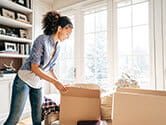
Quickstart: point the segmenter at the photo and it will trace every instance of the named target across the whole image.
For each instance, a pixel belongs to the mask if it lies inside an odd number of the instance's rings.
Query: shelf
[[[0,34],[0,40],[4,40],[17,42],[30,43],[32,43],[32,40],[23,38],[14,37]]]
[[[23,23],[16,20],[12,19],[2,16],[0,16],[0,24],[6,25],[11,27],[20,28],[32,28],[32,25],[30,24]]]
[[[28,55],[15,54],[6,54],[0,53],[0,57],[5,57],[18,58],[28,58],[30,56]]]
[[[0,81],[11,80],[15,77],[16,73],[11,73],[7,74],[1,74],[4,75],[0,77]],[[2,118],[1,116],[0,118]]]
[[[7,8],[12,10],[21,12],[27,14],[32,13],[32,9],[30,9],[20,5],[9,0],[1,0],[0,4],[0,8],[1,7]]]

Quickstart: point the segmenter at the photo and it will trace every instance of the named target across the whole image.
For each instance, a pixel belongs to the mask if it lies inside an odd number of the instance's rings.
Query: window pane
[[[65,80],[72,81],[74,78],[74,70],[73,72],[74,68],[74,62],[73,61],[75,60],[71,59],[67,59],[63,61],[61,60],[59,65],[60,67],[60,72],[59,70],[60,74],[60,79]]]
[[[106,32],[97,32],[96,35],[96,55],[99,57],[106,57],[106,56],[107,44],[106,46],[107,40],[106,42],[107,38]]]
[[[118,7],[121,7],[131,5],[131,0],[125,0],[125,1],[118,3]]]
[[[95,43],[94,34],[88,34],[86,35],[85,36],[85,57],[91,57],[95,56],[96,53],[95,52],[96,48],[95,50]]]
[[[120,28],[125,27],[127,27],[131,26],[131,7],[130,6],[128,7],[120,8],[117,10],[118,24],[119,29]]]
[[[132,64],[132,58],[133,57],[129,56],[125,55],[127,56],[119,56],[119,64],[120,76],[122,72],[126,72],[127,70],[131,68]]]
[[[149,35],[148,26],[144,25],[146,26],[142,26],[134,27],[133,30],[133,50],[134,54],[141,54],[148,55],[149,53]]]
[[[118,42],[118,56],[119,71],[119,75],[120,77],[122,73],[127,73],[132,79],[136,80],[141,87],[148,87],[148,84],[150,79],[150,75],[149,46],[149,26],[148,22],[149,14],[148,10],[149,8],[148,2],[144,2],[140,0],[133,0],[134,4],[133,3],[129,6],[123,7],[123,9],[121,8],[117,8],[118,14],[117,22],[118,24],[118,32],[117,36]],[[128,18],[129,22],[133,25],[128,26],[130,27],[127,27],[126,19],[125,18]],[[129,7],[131,11],[121,11],[126,9],[128,9]],[[120,18],[120,16],[123,17],[123,18]],[[134,3],[138,2],[137,3],[137,4]]]
[[[133,26],[138,25],[144,24],[148,24],[148,16],[149,18],[148,13],[149,13],[148,10],[148,2],[144,3],[133,5],[133,9],[132,7],[133,11]]]
[[[138,3],[146,1],[149,1],[147,0],[132,0],[133,3]]]
[[[95,19],[94,22],[92,23],[95,23],[94,31],[88,29],[89,28],[89,25],[86,23],[83,24],[88,26],[83,26],[87,29],[85,29],[84,38],[84,52],[85,56],[84,61],[84,69],[85,81],[89,83],[95,83],[101,86],[102,84],[106,83],[106,79],[108,74],[107,71],[108,68],[107,67],[108,64],[107,59],[107,11],[105,10],[93,10],[92,12],[93,14],[88,15],[90,16],[85,15],[86,18],[90,18],[86,20],[90,20],[93,21],[93,19]],[[94,17],[94,16],[95,14],[95,18],[92,18]],[[92,17],[90,17],[91,15]]]
[[[95,66],[96,70],[96,77],[97,81],[101,81],[106,80],[107,76],[106,78],[107,74],[107,62],[106,58],[104,58],[100,57],[102,58],[97,58],[96,61],[96,68]]]
[[[96,27],[95,25],[96,31],[104,31],[108,28],[106,27],[107,25],[107,11],[102,11],[97,13],[96,14]]]
[[[72,40],[73,36],[71,36],[71,39],[65,40],[65,41],[60,43],[61,45],[60,44],[61,48],[60,52],[61,56],[60,55],[61,59],[65,59],[74,58],[74,48],[73,50],[74,45],[74,41],[73,38]]]
[[[95,14],[91,13],[93,14],[85,15],[84,18],[84,29],[85,33],[94,32],[95,30]]]
[[[134,60],[135,70],[135,74],[138,81],[140,85],[146,83],[150,82],[149,81],[150,74],[149,69],[150,71],[150,67],[149,62],[150,64],[149,60],[149,56],[135,56],[133,60]]]
[[[96,81],[95,74],[95,58],[85,58],[85,79],[86,81],[90,81],[94,83],[96,82],[95,79]]]
[[[147,76],[145,77],[149,76],[148,72],[149,74],[149,56],[134,56],[134,60],[133,58],[134,62],[134,65],[137,67],[139,67],[139,70],[141,74],[145,74],[140,77]]]
[[[118,32],[118,50],[119,54],[124,54],[122,55],[127,54],[131,54],[132,53],[132,49],[131,34],[131,28],[126,28],[124,29],[119,29]]]

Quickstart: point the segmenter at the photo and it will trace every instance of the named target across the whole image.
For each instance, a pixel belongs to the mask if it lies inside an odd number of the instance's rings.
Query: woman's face
[[[66,27],[62,28],[60,27],[58,35],[58,37],[60,41],[64,41],[64,40],[68,39],[72,32],[72,28],[70,27]]]

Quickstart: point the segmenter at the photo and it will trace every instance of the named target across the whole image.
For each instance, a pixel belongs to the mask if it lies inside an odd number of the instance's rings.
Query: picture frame
[[[16,44],[14,43],[5,42],[5,51],[14,52],[16,52]]]
[[[2,8],[2,16],[13,19],[15,19],[15,12],[8,10],[4,8]]]
[[[16,0],[16,4],[17,3],[26,7],[27,5],[26,4],[26,0]]]
[[[19,21],[28,22],[27,16],[23,14],[19,13],[15,14],[17,15],[17,20]]]
[[[26,38],[27,40],[28,36],[28,32],[26,30],[20,29],[20,37],[22,38]]]

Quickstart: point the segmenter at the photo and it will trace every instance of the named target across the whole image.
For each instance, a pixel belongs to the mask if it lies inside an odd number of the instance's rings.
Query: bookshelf
[[[32,4],[32,0],[22,0],[27,4],[25,5],[20,5],[20,3],[14,2],[11,0],[1,0],[0,5],[0,12],[1,10],[0,17],[0,31],[2,27],[2,29],[6,29],[4,33],[0,32],[0,58],[1,62],[4,62],[9,65],[12,60],[15,64],[15,62],[21,62],[19,61],[23,62],[18,65],[14,65],[17,66],[14,68],[19,69],[25,59],[30,56],[29,55],[30,50],[32,43],[32,31],[33,15]],[[17,49],[12,50],[9,48],[11,50],[7,50],[5,49],[9,47],[5,45],[7,44],[5,43],[11,43],[11,45],[15,44],[15,46],[13,46]],[[14,13],[14,18],[9,17],[5,15],[5,12],[6,10],[12,13]],[[0,71],[2,69],[4,69],[4,67],[1,63],[0,67]],[[20,18],[19,19],[19,14],[23,16]],[[21,35],[21,32],[23,32],[23,35]],[[16,51],[17,51],[17,53],[13,52]],[[7,14],[10,15],[10,13]],[[12,32],[7,32],[10,31]],[[28,50],[27,48],[28,46]]]
[[[26,47],[30,48],[32,44],[32,34],[33,14],[32,5],[30,9],[29,6],[24,6],[12,1],[13,0],[0,0],[0,70],[1,72],[0,83],[1,92],[4,93],[5,97],[2,95],[2,93],[0,97],[1,101],[4,97],[6,101],[3,101],[3,105],[6,107],[0,108],[0,115],[1,117],[0,122],[6,119],[7,115],[9,111],[10,103],[12,88],[13,80],[16,74],[15,72],[8,72],[3,64],[10,65],[12,61],[13,62],[13,66],[16,70],[16,72],[17,72],[23,63],[25,59],[29,57],[29,50],[27,53],[27,49]],[[30,109],[29,102],[28,100],[24,109],[23,115],[30,114]],[[5,10],[9,10],[8,12],[14,13],[12,18],[7,16],[6,15],[10,15],[10,13],[9,13],[5,15]],[[31,6],[33,0],[22,0],[28,2],[32,1],[31,2]],[[24,19],[25,20],[20,20],[21,18],[18,16],[22,14],[22,19]],[[12,47],[11,46],[16,48],[11,51],[10,47]],[[6,53],[7,49],[10,49],[9,50],[9,53]],[[10,45],[9,48],[7,45]]]

